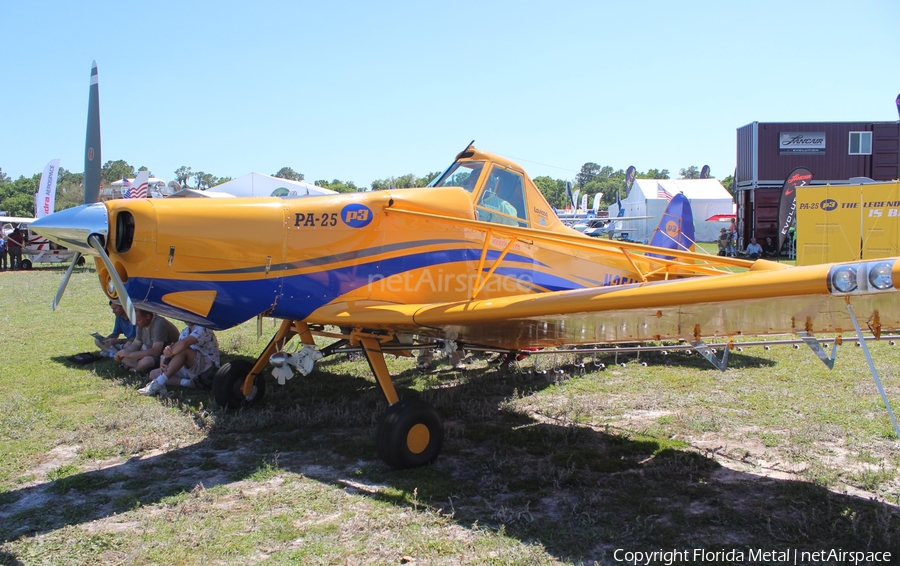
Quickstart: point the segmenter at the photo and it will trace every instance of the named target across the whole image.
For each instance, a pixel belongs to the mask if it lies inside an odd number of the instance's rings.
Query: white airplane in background
[[[76,252],[67,249],[30,230],[30,225],[36,218],[4,216],[0,218],[0,223],[5,239],[17,227],[23,232],[25,245],[22,254],[22,268],[29,271],[35,263],[70,263],[75,256]],[[78,266],[84,265],[84,258],[80,256]]]

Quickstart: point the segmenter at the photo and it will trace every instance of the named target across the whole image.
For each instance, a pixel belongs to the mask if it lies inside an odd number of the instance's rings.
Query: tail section
[[[677,194],[671,199],[664,212],[650,242],[650,246],[682,251],[694,251],[695,243],[694,225],[692,211],[689,200],[682,194]],[[671,257],[657,254],[646,254],[650,256],[666,259],[672,259]]]
[[[137,175],[135,179],[127,186],[123,186],[123,198],[148,198],[148,192],[149,170],[142,170]]]

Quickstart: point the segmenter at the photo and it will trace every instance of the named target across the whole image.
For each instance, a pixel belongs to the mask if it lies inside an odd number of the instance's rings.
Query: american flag
[[[666,201],[670,201],[673,199],[673,195],[668,192],[660,183],[657,183],[657,198],[664,198],[668,200]]]
[[[145,179],[138,187],[132,187],[131,191],[131,198],[147,198],[148,183]]]
[[[147,198],[148,182],[144,180],[136,187],[131,184],[132,183],[123,177],[123,198],[129,198],[133,199],[138,198]]]

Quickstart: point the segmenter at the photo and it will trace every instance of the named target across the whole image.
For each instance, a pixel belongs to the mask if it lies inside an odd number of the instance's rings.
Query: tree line
[[[616,202],[616,196],[625,197],[625,170],[588,162],[583,165],[574,180],[556,179],[549,176],[539,176],[532,180],[551,205],[563,210],[567,204],[566,185],[588,197],[588,203],[592,203],[595,194],[602,193],[601,210]],[[0,208],[6,215],[30,217],[34,215],[34,197],[39,187],[41,171],[30,177],[21,176],[14,181],[0,169]],[[321,179],[314,181],[315,185],[342,193],[399,188],[424,187],[441,173],[436,171],[420,176],[410,174],[373,180],[368,187],[359,187],[351,181]],[[82,204],[84,197],[84,174],[72,172],[60,166],[58,174],[55,210],[61,210]],[[230,177],[220,177],[201,171],[193,171],[191,167],[183,166],[174,171],[174,182],[181,188],[209,189],[233,179]],[[109,160],[101,167],[101,182],[104,188],[124,178],[135,178],[138,172],[149,169],[143,166],[136,169],[124,160]],[[297,181],[305,181],[305,176],[290,167],[283,167],[272,176]],[[668,170],[650,169],[645,172],[637,172],[637,178],[663,179],[671,178]],[[680,179],[699,178],[700,170],[695,165],[680,170]],[[731,174],[720,182],[731,192],[732,179]]]

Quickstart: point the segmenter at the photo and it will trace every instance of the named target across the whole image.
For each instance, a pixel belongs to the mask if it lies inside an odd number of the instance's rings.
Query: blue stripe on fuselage
[[[459,248],[394,257],[366,263],[298,275],[282,276],[283,270],[271,269],[268,277],[226,281],[130,278],[125,285],[137,308],[146,308],[175,319],[198,324],[217,330],[232,327],[271,309],[271,315],[280,318],[304,319],[315,310],[341,296],[380,279],[429,266],[439,269],[441,265],[464,261],[478,261],[482,250]],[[571,281],[535,271],[533,265],[543,265],[519,254],[507,254],[503,263],[512,265],[498,269],[496,273],[519,280],[536,291],[580,288],[584,286]],[[208,290],[216,291],[216,300],[207,316],[203,317],[166,304],[162,298],[171,293]],[[487,251],[487,263],[495,261],[501,253],[496,251]]]

